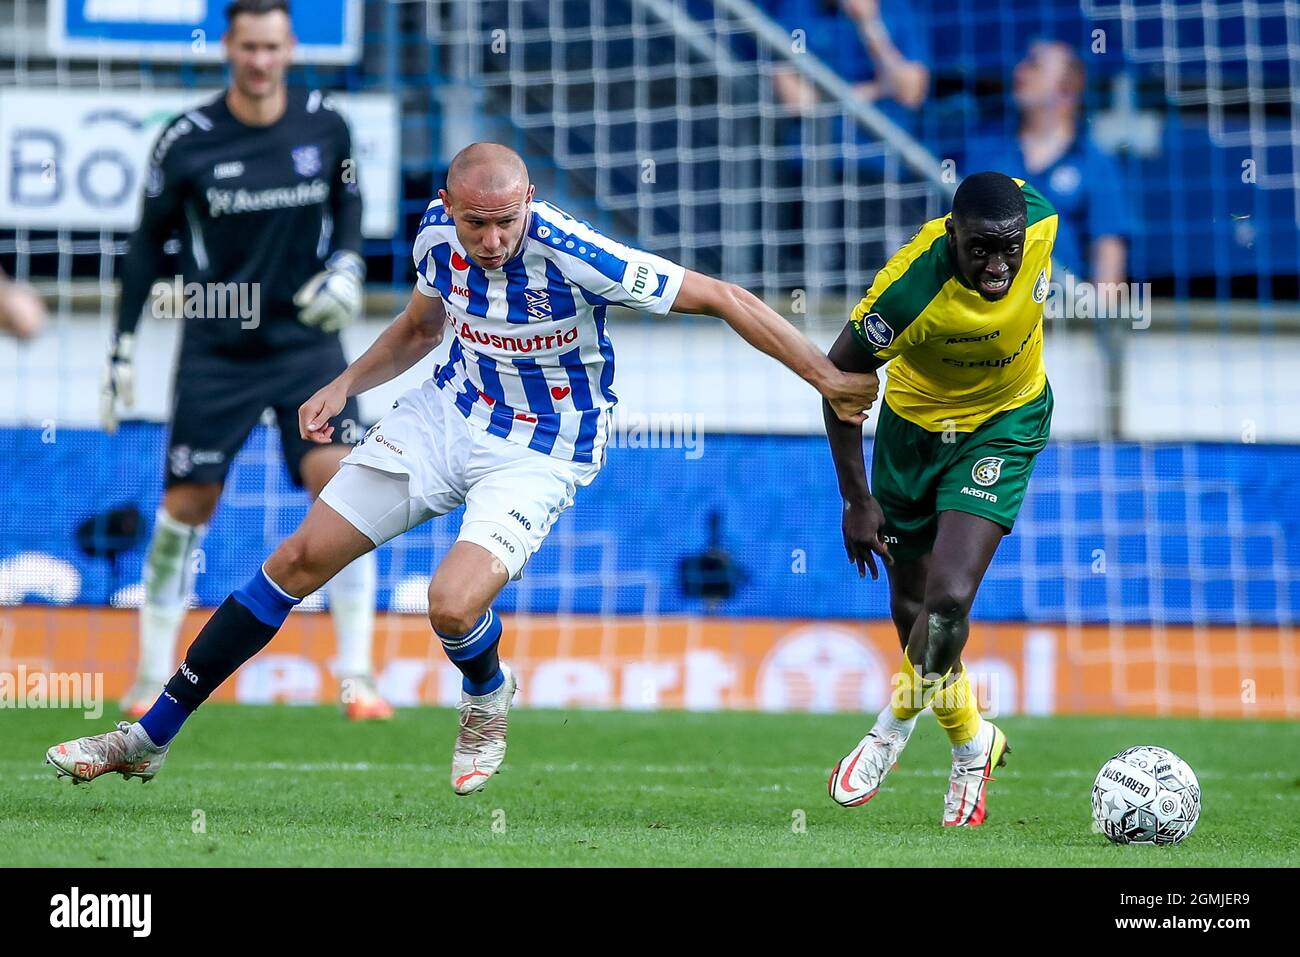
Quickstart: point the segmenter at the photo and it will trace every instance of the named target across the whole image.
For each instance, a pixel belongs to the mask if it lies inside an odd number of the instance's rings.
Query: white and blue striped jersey
[[[434,380],[472,424],[553,457],[580,462],[600,462],[617,398],[613,390],[614,352],[606,327],[606,310],[613,303],[661,315],[671,310],[685,275],[684,268],[661,257],[622,245],[546,202],[533,201],[521,247],[513,258],[497,269],[483,269],[469,260],[441,199],[430,203],[418,229],[413,251],[419,292],[442,299],[455,334],[447,361],[435,371]]]

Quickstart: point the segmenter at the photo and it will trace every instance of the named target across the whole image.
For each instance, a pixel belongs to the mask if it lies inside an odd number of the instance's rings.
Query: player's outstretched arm
[[[440,298],[427,296],[414,289],[406,307],[366,351],[335,379],[312,396],[299,410],[300,433],[304,439],[323,444],[331,440],[333,429],[329,421],[343,409],[347,399],[389,381],[407,370],[430,353],[442,341],[446,317],[445,308]]]
[[[728,324],[749,344],[781,362],[819,391],[839,418],[848,423],[861,423],[876,397],[880,381],[873,372],[847,372],[838,368],[809,340],[757,297],[740,287],[688,270],[673,305],[674,311],[715,316]]]
[[[873,579],[879,578],[875,555],[893,563],[882,534],[883,512],[869,490],[863,450],[861,422],[841,421],[827,400],[823,400],[823,416],[843,503],[842,528],[845,547],[850,563],[856,565],[860,576],[864,578],[868,567]],[[836,367],[847,372],[874,374],[881,361],[861,348],[853,337],[851,325],[847,324],[829,351],[827,359]]]

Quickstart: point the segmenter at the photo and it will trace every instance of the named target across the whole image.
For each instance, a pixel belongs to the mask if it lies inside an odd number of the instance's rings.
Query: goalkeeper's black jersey
[[[169,122],[154,146],[147,171],[141,219],[124,258],[118,328],[133,331],[145,304],[162,312],[149,293],[155,281],[162,278],[184,295],[169,304],[185,321],[182,355],[215,354],[239,357],[318,346],[336,338],[297,321],[292,297],[334,251],[360,251],[361,202],[347,124],[321,92],[290,89],[286,112],[277,122],[265,127],[250,127],[232,116],[223,95]],[[164,246],[172,236],[180,240],[180,282],[166,274]]]

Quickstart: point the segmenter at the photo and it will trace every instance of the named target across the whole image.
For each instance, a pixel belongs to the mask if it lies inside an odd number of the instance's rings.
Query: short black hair
[[[232,0],[225,9],[225,14],[227,25],[232,25],[236,17],[241,14],[264,14],[280,11],[291,17],[288,0]]]
[[[1026,202],[1020,188],[1012,178],[1000,172],[986,171],[971,174],[962,181],[953,198],[952,216],[963,222],[977,221],[999,223],[1027,217]]]

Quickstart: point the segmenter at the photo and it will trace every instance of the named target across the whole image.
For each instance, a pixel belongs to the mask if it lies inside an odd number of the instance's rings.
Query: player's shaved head
[[[524,160],[513,150],[501,144],[481,142],[466,147],[456,154],[448,169],[446,188],[438,192],[455,224],[457,237],[469,258],[485,269],[499,269],[519,251],[531,217],[530,206],[534,192]]]
[[[987,223],[1002,223],[1027,218],[1027,207],[1022,191],[1012,178],[1000,172],[987,171],[971,174],[964,179],[954,194],[952,216],[961,224],[982,222]]]
[[[447,190],[455,195],[507,193],[526,188],[529,183],[528,171],[522,158],[513,150],[503,145],[490,142],[479,142],[467,146],[456,154],[449,167],[447,177]]]
[[[950,254],[957,271],[967,284],[988,301],[997,301],[1008,293],[1021,265],[1027,225],[1027,207],[1021,188],[1011,177],[999,172],[987,171],[972,174],[964,179],[954,195],[952,214],[946,223]]]

